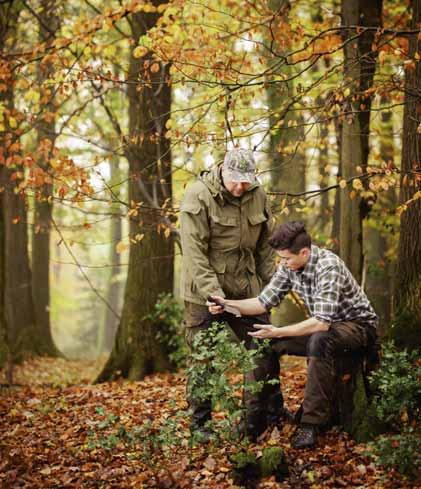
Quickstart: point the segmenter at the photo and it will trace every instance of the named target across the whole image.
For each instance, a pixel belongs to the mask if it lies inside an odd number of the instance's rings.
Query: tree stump
[[[334,396],[332,409],[333,419],[333,423],[342,426],[344,430],[350,434],[357,442],[364,442],[369,440],[380,431],[380,427],[370,404],[370,399],[371,395],[368,382],[367,375],[369,369],[366,351],[354,354],[343,354],[335,359],[336,376]]]

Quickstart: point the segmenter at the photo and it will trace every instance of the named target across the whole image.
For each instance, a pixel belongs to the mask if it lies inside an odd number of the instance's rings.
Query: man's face
[[[238,182],[227,180],[224,179],[224,185],[228,192],[232,194],[232,195],[236,197],[240,197],[250,188],[252,184],[248,182]]]
[[[277,254],[281,259],[281,264],[285,266],[292,271],[296,271],[304,267],[308,261],[310,256],[310,248],[303,248],[296,254],[295,254],[286,249],[284,250],[277,250]]]

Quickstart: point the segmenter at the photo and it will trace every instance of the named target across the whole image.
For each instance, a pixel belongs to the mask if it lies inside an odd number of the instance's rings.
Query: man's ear
[[[306,258],[309,258],[310,256],[310,252],[312,251],[308,248],[306,247],[301,250],[300,251],[301,255]]]

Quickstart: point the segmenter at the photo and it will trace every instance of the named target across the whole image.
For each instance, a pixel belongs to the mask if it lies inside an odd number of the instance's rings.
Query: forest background
[[[0,362],[8,382],[13,383],[13,367],[29,356],[63,356],[70,358],[101,358],[104,363],[96,380],[105,381],[123,376],[136,381],[149,374],[174,368],[174,337],[178,331],[165,316],[179,304],[178,280],[181,254],[177,218],[185,186],[201,172],[222,160],[226,150],[240,146],[255,151],[260,180],[267,190],[277,223],[296,218],[305,222],[316,243],[338,252],[366,291],[380,317],[380,334],[410,348],[418,347],[421,318],[421,0],[342,0],[321,2],[274,0],[151,1],[95,0],[1,0],[0,5]],[[276,324],[288,324],[303,316],[299,301],[291,297],[274,316]],[[169,335],[157,339],[157,330]]]
[[[123,375],[137,378],[166,364],[157,348],[149,348],[153,331],[149,317],[161,293],[177,294],[180,257],[177,216],[185,185],[197,175],[222,160],[226,149],[243,147],[255,150],[260,179],[268,191],[276,220],[303,219],[318,244],[337,250],[367,292],[379,314],[382,334],[402,319],[407,325],[420,321],[420,182],[419,15],[417,3],[391,1],[295,2],[272,1],[158,2],[47,2],[9,1],[1,2],[1,60],[0,110],[2,191],[1,196],[1,362],[29,353],[97,356],[112,351],[117,326],[123,343],[112,355],[127,363]],[[284,323],[292,321],[294,312],[279,315]]]

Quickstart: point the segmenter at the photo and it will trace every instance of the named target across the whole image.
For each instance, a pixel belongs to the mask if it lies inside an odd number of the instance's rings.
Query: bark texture
[[[43,339],[43,351],[50,356],[57,356],[61,355],[54,343],[52,336],[50,318],[50,278],[49,274],[50,262],[50,248],[51,220],[53,208],[52,201],[53,187],[52,183],[45,183],[37,190],[34,202],[34,224],[32,238],[32,283],[36,320],[39,333]],[[59,21],[54,0],[41,0],[39,35],[40,41],[50,44],[54,41],[55,35],[59,27]],[[37,142],[38,148],[42,143],[47,149],[40,153],[37,163],[39,167],[48,172],[49,160],[53,152],[56,138],[55,131],[55,123],[54,119],[48,122],[40,118],[37,124]],[[54,72],[51,63],[38,66],[38,77],[41,87],[44,80]],[[53,89],[46,89],[49,93],[45,94],[48,100],[44,107],[45,111],[52,113],[56,112]]]
[[[1,319],[2,337],[6,339],[6,344],[10,372],[13,364],[21,360],[26,355],[42,353],[42,345],[36,329],[35,315],[32,297],[32,290],[31,271],[29,266],[28,245],[27,212],[25,195],[17,190],[23,174],[23,168],[19,162],[19,138],[14,130],[6,122],[5,130],[0,133],[0,158],[1,184],[2,188],[0,212],[2,216],[0,220],[3,228],[1,234],[2,242],[0,248],[2,253],[1,266],[1,298],[3,315]],[[15,39],[18,19],[22,5],[15,3],[9,3],[0,6],[0,49],[2,54],[11,41]],[[3,57],[2,82],[8,87],[0,95],[0,100],[4,105],[6,116],[14,116],[14,109],[13,74]]]
[[[129,136],[126,149],[130,175],[129,192],[130,202],[138,203],[143,202],[145,207],[133,211],[130,223],[130,236],[135,240],[137,236],[143,234],[143,239],[137,243],[131,242],[128,272],[121,320],[117,332],[114,347],[107,363],[97,380],[101,382],[120,376],[132,379],[140,379],[153,372],[169,369],[170,363],[165,346],[156,340],[156,326],[148,317],[157,301],[160,293],[173,292],[173,237],[164,235],[164,219],[161,207],[165,200],[172,198],[170,141],[164,137],[166,121],[169,117],[171,102],[168,65],[159,64],[159,71],[153,72],[145,68],[151,60],[149,53],[143,57],[138,59],[131,56],[128,79],[129,117]],[[140,13],[132,15],[130,22],[135,47],[138,43],[139,38],[155,25],[159,14]],[[155,1],[154,6],[164,3]]]
[[[341,147],[341,163],[342,177],[347,180],[352,177],[358,175],[357,166],[364,171],[367,165],[369,146],[370,114],[372,95],[368,95],[366,91],[372,86],[376,66],[377,50],[373,48],[376,32],[372,30],[364,30],[364,27],[382,27],[382,0],[342,0],[342,25],[351,27],[343,30],[343,38],[346,43],[344,49],[344,77],[350,89],[350,97],[344,107],[345,119],[342,126]],[[363,232],[362,221],[367,216],[369,209],[366,202],[357,195],[352,194],[352,188],[347,187],[340,194],[340,214],[339,247],[340,255],[357,280],[361,283],[363,266]],[[358,34],[356,28],[350,26],[358,26],[363,30]]]
[[[407,65],[405,73],[405,101],[402,150],[400,203],[407,206],[401,215],[396,287],[396,321],[392,331],[392,335],[400,346],[415,348],[420,346],[421,316],[421,198],[416,198],[421,189],[421,66],[419,55],[421,55],[421,41],[416,34],[410,37],[409,46],[409,57],[414,62]],[[412,10],[412,29],[418,29],[421,23],[421,0],[413,0],[411,4]]]

